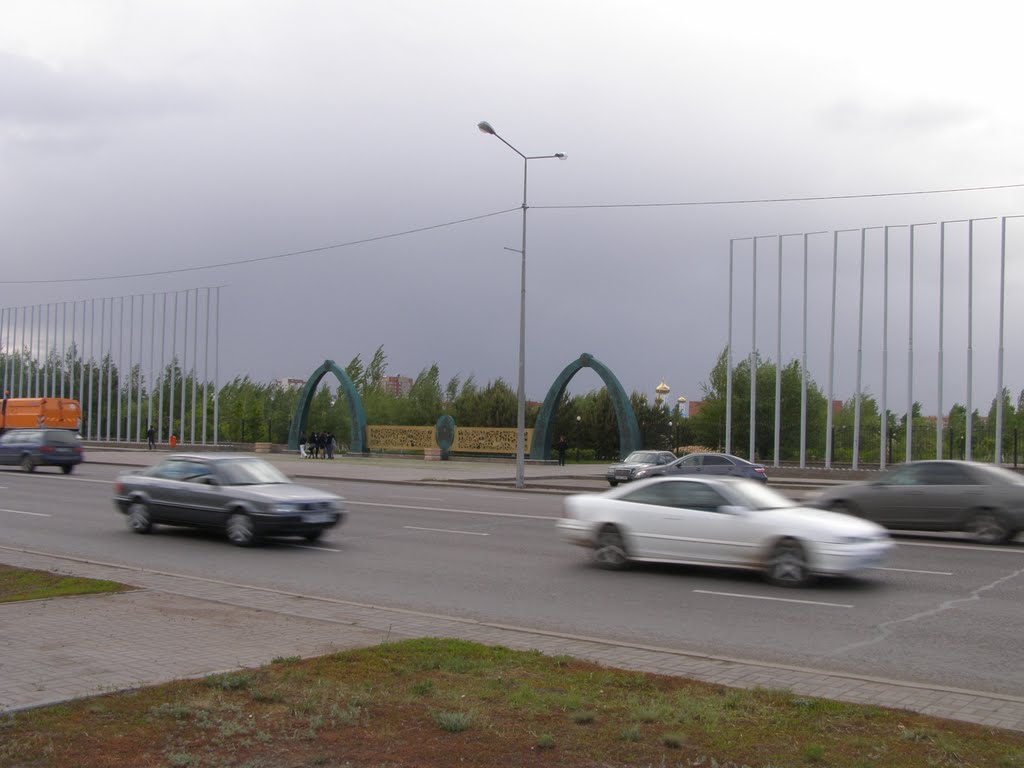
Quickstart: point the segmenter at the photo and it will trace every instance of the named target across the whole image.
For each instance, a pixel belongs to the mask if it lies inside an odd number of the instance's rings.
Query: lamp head
[[[491,135],[496,135],[496,133],[492,126],[486,121],[482,121],[478,123],[478,129],[483,133]]]
[[[563,153],[557,153],[553,156],[561,160],[566,160],[567,158],[567,154]]]

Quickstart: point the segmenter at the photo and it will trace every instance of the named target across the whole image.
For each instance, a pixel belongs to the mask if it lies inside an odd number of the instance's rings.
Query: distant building
[[[289,390],[294,390],[302,388],[306,384],[306,380],[301,378],[281,378],[276,382],[282,389]]]
[[[382,387],[388,393],[396,397],[407,397],[414,382],[411,378],[403,376],[385,376],[382,381]]]
[[[694,401],[690,400],[681,406],[681,410],[686,417],[690,418],[700,413],[704,405],[704,401]]]

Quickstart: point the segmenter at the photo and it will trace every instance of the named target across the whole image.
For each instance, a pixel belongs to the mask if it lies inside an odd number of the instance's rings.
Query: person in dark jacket
[[[558,462],[559,466],[564,466],[566,453],[568,446],[568,441],[565,435],[562,435],[559,439],[557,444]]]

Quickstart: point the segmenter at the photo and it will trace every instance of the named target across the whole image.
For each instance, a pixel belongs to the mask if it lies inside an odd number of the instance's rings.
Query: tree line
[[[204,422],[207,442],[212,442],[215,416],[220,443],[285,442],[302,390],[239,375],[221,386],[216,409],[214,382],[201,380],[173,359],[157,376],[155,388],[146,379],[139,364],[123,372],[108,355],[98,361],[83,361],[73,344],[62,358],[54,351],[42,362],[25,352],[0,353],[0,372],[7,373],[8,388],[16,372],[33,387],[37,377],[50,381],[53,393],[83,400],[83,434],[96,439],[135,439],[137,426],[143,436],[148,425],[164,425],[159,439],[165,442],[172,433],[185,442],[202,442]],[[421,371],[404,397],[386,391],[387,357],[381,345],[366,364],[357,354],[344,369],[360,396],[369,425],[432,426],[442,414],[450,414],[458,426],[514,428],[516,424],[517,397],[514,388],[499,377],[482,385],[472,377],[453,376],[443,384],[436,362]],[[724,349],[701,387],[703,397],[699,410],[687,419],[678,406],[633,390],[630,398],[644,447],[679,451],[685,447],[724,450],[728,352]],[[564,394],[555,417],[554,435],[568,437],[571,457],[577,449],[585,459],[614,459],[619,455],[618,426],[610,394],[603,388],[578,395]],[[822,461],[831,440],[833,462],[852,461],[856,398],[847,399],[833,414],[833,430],[826,434],[828,400],[812,377],[807,377],[807,460]],[[780,460],[795,461],[800,456],[801,365],[794,359],[781,369]],[[755,414],[755,460],[773,459],[774,443],[776,364],[755,355],[757,398]],[[325,378],[312,398],[307,428],[334,433],[344,446],[351,431],[348,408],[342,388]],[[746,358],[733,366],[731,448],[739,456],[749,452],[750,360]],[[867,465],[881,461],[881,413],[875,397],[869,392],[862,393],[859,459]],[[1014,401],[1008,389],[1003,390],[1003,457],[1016,457],[1019,433],[1024,432],[1024,389]],[[922,416],[920,403],[914,403],[911,414],[912,457],[927,458],[936,456],[936,419]],[[973,456],[988,459],[994,455],[996,399],[985,414],[972,411]],[[948,410],[943,455],[960,459],[965,453],[966,407],[958,402]],[[887,410],[887,462],[903,460],[906,452],[907,414]],[[540,404],[527,404],[526,427],[534,426]],[[182,424],[182,395],[186,399]]]

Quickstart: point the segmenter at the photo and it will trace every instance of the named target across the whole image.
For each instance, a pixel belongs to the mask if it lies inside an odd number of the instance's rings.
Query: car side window
[[[704,466],[718,466],[731,465],[730,461],[724,457],[720,456],[705,456],[703,462]]]
[[[915,465],[905,466],[893,471],[886,481],[887,484],[894,485],[921,485],[927,483],[923,470],[923,467]]]
[[[695,467],[699,465],[701,457],[698,455],[691,455],[685,457],[679,461],[679,466],[688,467]]]
[[[685,483],[672,483],[674,487],[672,491],[673,502],[672,506],[685,509],[690,509],[709,512],[717,512],[719,507],[727,504],[726,500],[714,489],[702,483],[687,482]]]
[[[155,467],[149,472],[149,476],[162,479],[180,481],[185,480],[190,470],[191,462],[180,460],[169,460]]]
[[[969,476],[967,472],[961,467],[950,464],[933,464],[922,467],[924,480],[928,485],[964,485],[975,484]]]

